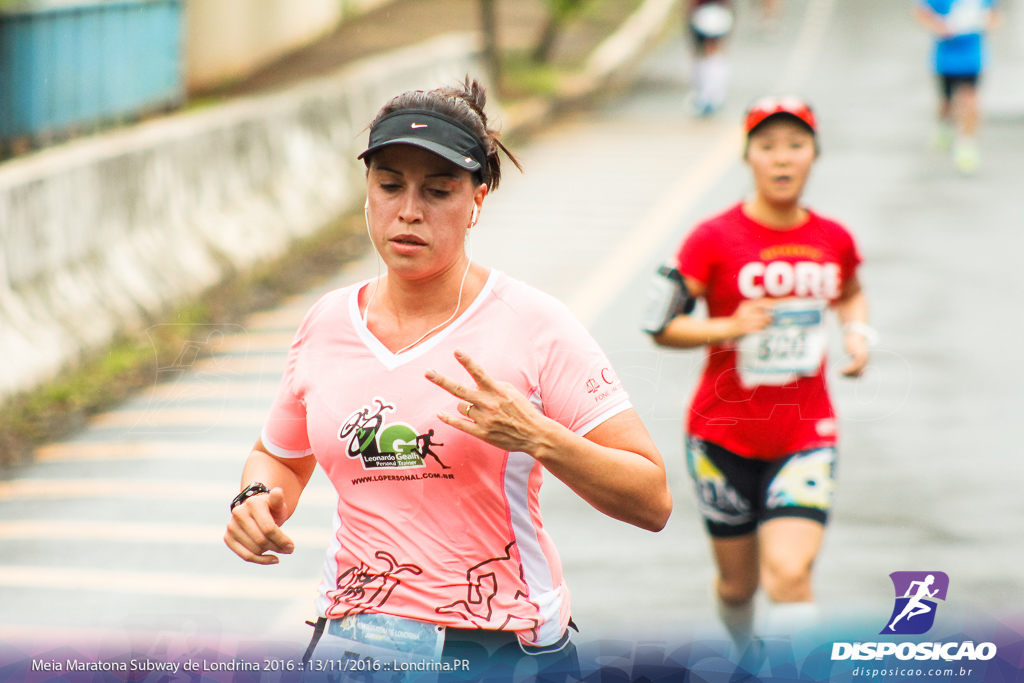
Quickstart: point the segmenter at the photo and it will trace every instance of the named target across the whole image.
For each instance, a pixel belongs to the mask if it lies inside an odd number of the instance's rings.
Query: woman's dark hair
[[[504,153],[517,169],[522,170],[520,162],[504,145],[499,139],[499,131],[488,127],[488,121],[484,109],[486,102],[486,90],[477,79],[472,79],[467,75],[463,83],[454,87],[447,86],[427,91],[408,91],[395,97],[382,107],[372,123],[371,128],[384,117],[395,112],[411,109],[434,111],[454,119],[466,127],[480,140],[487,155],[486,167],[473,173],[476,183],[487,183],[490,192],[499,186],[501,175],[499,151]]]

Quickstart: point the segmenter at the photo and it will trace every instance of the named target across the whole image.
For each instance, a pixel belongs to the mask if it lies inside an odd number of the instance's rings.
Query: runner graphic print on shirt
[[[360,613],[379,610],[383,607],[401,582],[396,576],[404,572],[414,575],[420,575],[424,571],[419,566],[409,563],[399,563],[393,555],[384,551],[377,551],[374,556],[388,565],[383,571],[375,571],[364,563],[357,567],[351,567],[338,575],[337,590],[328,592],[328,597],[332,602],[330,613],[333,618],[341,618]]]
[[[467,583],[466,587],[467,595],[465,600],[460,599],[436,609],[437,614],[454,614],[471,623],[477,628],[533,632],[533,639],[540,623],[535,617],[524,615],[506,614],[503,620],[497,624],[492,623],[493,612],[492,602],[506,588],[500,584],[499,575],[499,566],[506,565],[513,570],[518,570],[521,582],[525,584],[522,567],[512,557],[513,541],[506,546],[502,557],[491,558],[473,566],[466,573]],[[539,611],[539,606],[528,600],[528,596],[516,587],[511,602],[524,601]]]
[[[434,430],[418,435],[412,426],[401,422],[385,424],[385,412],[395,411],[395,406],[378,397],[374,399],[374,405],[366,406],[355,412],[343,423],[338,432],[338,439],[342,441],[348,440],[347,454],[349,458],[360,458],[364,469],[425,467],[424,456],[430,456],[444,469],[449,469],[430,447],[435,446],[440,447],[444,444],[432,441]]]
[[[416,437],[417,447],[422,457],[429,456],[433,457],[443,469],[450,469],[450,467],[445,465],[436,454],[431,450],[431,446],[436,446],[440,447],[445,445],[442,443],[436,443],[432,441],[435,432],[430,428],[427,433]]]

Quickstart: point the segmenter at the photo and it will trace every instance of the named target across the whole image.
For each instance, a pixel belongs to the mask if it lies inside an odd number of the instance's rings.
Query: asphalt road
[[[994,42],[994,65],[986,81],[981,170],[972,178],[958,176],[949,159],[929,147],[936,91],[928,66],[928,38],[912,23],[907,6],[889,0],[788,0],[780,32],[765,35],[745,2],[729,50],[733,79],[728,107],[712,120],[691,119],[685,99],[689,57],[679,36],[645,63],[634,86],[608,103],[561,121],[517,151],[526,163],[523,176],[509,171],[501,189],[489,198],[474,237],[474,257],[568,301],[607,351],[667,461],[676,510],[665,531],[653,535],[602,517],[549,476],[542,497],[546,524],[558,545],[583,635],[626,637],[715,631],[709,597],[712,564],[681,454],[681,416],[700,370],[701,354],[658,350],[638,329],[638,309],[649,274],[694,223],[746,195],[751,181],[739,157],[742,106],[761,93],[799,91],[817,106],[823,151],[806,195],[807,204],[845,223],[857,235],[865,261],[861,275],[882,340],[867,377],[855,382],[832,377],[842,435],[837,505],[816,572],[816,595],[826,615],[885,619],[892,604],[891,571],[940,570],[951,576],[950,601],[997,614],[1024,614],[1024,499],[1019,495],[1024,474],[1018,415],[1024,411],[1024,361],[1019,350],[1024,240],[1024,1],[1007,2],[1008,22]],[[38,461],[0,480],[0,641],[18,642],[141,632],[304,641],[329,526],[333,491],[318,473],[288,527],[298,550],[276,567],[251,567],[231,555],[219,540],[244,459],[269,405],[292,332],[317,291],[235,327],[213,326],[177,358],[157,359],[159,384],[68,441],[40,448]],[[369,261],[339,274],[335,286],[376,273]],[[216,350],[214,357],[194,363],[195,350]]]

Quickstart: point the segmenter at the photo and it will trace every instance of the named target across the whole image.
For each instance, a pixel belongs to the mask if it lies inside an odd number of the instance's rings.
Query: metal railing
[[[144,113],[172,108],[184,99],[182,59],[182,0],[137,0],[95,1],[0,4],[0,144],[22,139],[34,146],[106,125],[135,120]]]

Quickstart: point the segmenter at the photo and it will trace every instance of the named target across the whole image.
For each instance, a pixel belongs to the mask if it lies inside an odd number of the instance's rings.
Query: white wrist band
[[[869,346],[876,346],[880,340],[880,335],[874,328],[865,322],[857,321],[852,321],[844,324],[843,328],[846,333],[854,333],[863,337]]]

